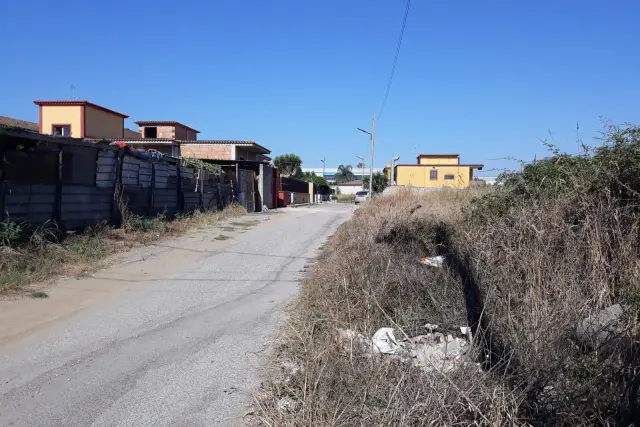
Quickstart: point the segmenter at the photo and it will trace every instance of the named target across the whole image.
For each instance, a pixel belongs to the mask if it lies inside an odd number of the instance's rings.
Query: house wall
[[[244,147],[235,146],[235,159],[238,160],[242,159],[249,161],[259,161],[263,157],[261,154],[249,151]]]
[[[407,186],[431,188],[445,187],[460,188],[467,188],[473,177],[473,168],[466,166],[439,166],[435,167],[423,166],[397,166],[395,179],[398,186]],[[430,180],[430,171],[434,169],[438,171],[438,180]],[[444,177],[448,174],[454,175],[454,180],[445,180]]]
[[[339,189],[339,193],[341,194],[350,195],[354,195],[358,192],[363,190],[362,186],[360,185],[339,185],[334,187],[335,190]],[[338,193],[338,191],[335,192]]]
[[[441,164],[446,165],[459,164],[459,157],[455,156],[442,157],[436,156],[430,157],[432,156],[420,156],[418,160],[419,160],[418,164]]]
[[[79,138],[84,136],[82,133],[83,122],[82,117],[82,106],[40,106],[41,116],[40,122],[41,128],[41,133],[49,135],[53,134],[52,129],[52,125],[61,125],[66,124],[71,125],[71,137]]]
[[[184,157],[188,157],[200,159],[210,159],[231,160],[235,160],[234,153],[235,155],[235,146],[231,145],[213,144],[209,145],[205,144],[181,144],[180,147],[181,155]]]
[[[157,138],[168,139],[177,139],[175,135],[176,134],[174,126],[148,126],[149,127],[157,127]],[[146,126],[139,126],[139,130],[142,137],[144,136],[144,129]]]
[[[185,140],[190,141],[197,140],[197,133],[182,126],[176,126],[175,129],[175,136],[174,138],[178,140]]]
[[[84,107],[85,137],[104,138],[122,138],[124,135],[124,117],[117,115],[86,105]]]

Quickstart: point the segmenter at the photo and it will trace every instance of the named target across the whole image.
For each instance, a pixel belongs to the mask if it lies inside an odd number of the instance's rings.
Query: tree
[[[373,174],[373,191],[376,193],[382,193],[387,186],[387,178],[385,174],[381,172],[377,172]],[[368,191],[369,187],[369,176],[365,176],[363,180],[363,189]]]
[[[365,168],[365,164],[361,162],[359,162],[356,167],[358,169],[363,169]]]
[[[335,178],[336,183],[341,183],[351,181],[353,180],[355,176],[354,176],[351,165],[339,165]]]
[[[329,187],[327,180],[323,177],[315,174],[315,172],[304,172],[300,178],[302,180],[308,182],[312,182],[315,184],[322,186]]]
[[[301,169],[302,161],[300,157],[294,154],[290,153],[291,154],[286,154],[275,157],[274,162],[275,166],[279,169],[282,176],[293,177],[300,176],[302,173]]]

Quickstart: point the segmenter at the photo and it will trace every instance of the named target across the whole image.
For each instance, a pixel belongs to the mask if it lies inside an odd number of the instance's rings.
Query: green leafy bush
[[[19,223],[9,220],[4,221],[0,222],[0,246],[15,247],[20,241],[24,239],[26,234],[27,224],[25,223]]]

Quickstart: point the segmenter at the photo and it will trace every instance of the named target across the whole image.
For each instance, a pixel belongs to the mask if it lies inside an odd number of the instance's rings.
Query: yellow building
[[[483,164],[461,164],[459,154],[422,154],[417,157],[417,164],[399,164],[395,166],[394,177],[395,184],[399,186],[424,187],[437,188],[448,187],[461,189],[468,187],[473,179],[473,173],[474,169],[482,170]],[[388,166],[385,170],[387,175],[387,179],[390,180],[390,169]]]
[[[129,116],[86,101],[76,100],[67,101],[33,101],[39,108],[39,132],[44,134],[77,138],[124,138],[124,120]]]

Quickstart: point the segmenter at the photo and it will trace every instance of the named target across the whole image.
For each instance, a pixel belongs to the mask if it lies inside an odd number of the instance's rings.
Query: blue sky
[[[329,166],[357,163],[356,155],[370,156],[369,139],[355,128],[370,128],[371,114],[379,111],[390,71],[404,8],[404,0],[237,0],[198,2],[128,1],[95,2],[79,1],[4,0],[0,36],[2,43],[0,114],[37,122],[35,99],[70,99],[72,82],[79,97],[131,115],[127,125],[134,128],[133,120],[177,120],[200,129],[202,139],[251,139],[271,149],[274,155],[290,152],[300,154],[306,167],[320,166],[325,155]],[[636,120],[640,95],[640,27],[640,2],[632,0],[444,1],[413,0],[391,93],[377,132],[375,166],[387,164],[394,153],[401,156],[401,163],[414,163],[416,153],[460,153],[463,162],[484,163],[487,169],[517,166],[512,161],[490,159],[509,157],[529,159],[546,155],[540,139],[548,138],[550,130],[558,147],[569,152],[576,152],[576,121],[587,143],[601,130],[601,115],[617,123]]]

